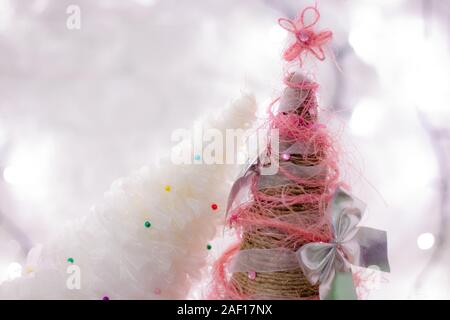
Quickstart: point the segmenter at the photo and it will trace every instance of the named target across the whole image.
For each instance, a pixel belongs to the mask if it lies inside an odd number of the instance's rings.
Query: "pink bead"
[[[251,280],[255,280],[256,278],[256,272],[254,271],[250,271],[252,272],[248,272],[248,278]]]
[[[302,43],[307,45],[310,44],[311,36],[312,38],[313,33],[310,33],[312,32],[305,29],[298,31],[296,34],[297,39]]]
[[[161,293],[161,289],[159,288],[155,288],[154,292],[156,295],[160,295]]]
[[[282,159],[286,161],[288,161],[290,158],[290,154],[288,153],[283,153],[282,155]]]
[[[298,37],[298,39],[302,42],[307,42],[310,38],[308,33],[304,32],[300,31],[302,32],[299,32]]]

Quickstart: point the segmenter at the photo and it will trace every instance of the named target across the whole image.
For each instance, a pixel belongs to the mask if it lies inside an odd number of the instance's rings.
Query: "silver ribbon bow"
[[[365,205],[342,189],[338,187],[326,211],[333,228],[333,238],[331,243],[318,242],[305,244],[295,252],[285,248],[261,249],[253,249],[241,250],[233,257],[230,268],[232,272],[272,272],[293,270],[300,266],[307,279],[313,284],[319,284],[320,299],[357,299],[356,290],[352,277],[351,265],[367,268],[373,266],[382,271],[390,272],[387,254],[387,241],[386,232],[368,227],[358,227],[364,213]],[[301,214],[295,214],[291,218],[301,219]]]
[[[382,271],[390,272],[387,254],[387,239],[386,232],[371,228],[358,226],[363,216],[365,207],[363,203],[338,187],[327,210],[327,214],[331,220],[333,229],[333,241],[329,243],[309,243],[301,247],[296,253],[300,265],[305,275],[312,284],[320,284],[320,295],[321,299],[345,298],[344,299],[356,298],[355,287],[352,278],[351,265],[367,268],[373,266]],[[335,290],[337,286],[346,287],[345,295],[339,295],[339,290]]]

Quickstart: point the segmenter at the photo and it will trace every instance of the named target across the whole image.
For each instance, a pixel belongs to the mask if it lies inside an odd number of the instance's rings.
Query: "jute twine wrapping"
[[[273,272],[257,272],[254,280],[247,273],[239,272],[233,273],[231,277],[231,284],[237,292],[248,297],[264,297],[284,299],[319,299],[318,285],[311,285],[302,272],[300,268],[294,270]],[[286,248],[296,251],[304,244],[309,242],[305,239],[288,239],[288,234],[274,228],[249,226],[243,230],[242,241],[239,250],[254,249]],[[260,209],[261,205],[254,201],[248,209],[256,214],[267,214],[273,218],[298,212],[309,216],[304,216],[304,221],[312,226],[320,220],[324,213],[323,203],[319,200],[311,203],[298,203],[288,208],[281,202],[270,201],[270,213]],[[287,185],[259,190],[264,194],[272,196],[291,195],[307,194],[322,195],[325,191],[326,183],[322,184],[304,185],[293,183]],[[307,166],[312,166],[320,164],[326,155],[326,150],[316,150],[314,154],[300,155],[292,155],[290,161],[298,165]],[[300,114],[311,122],[317,122],[316,114],[311,114],[304,108],[306,101],[293,112]],[[307,98],[315,100],[315,96]]]

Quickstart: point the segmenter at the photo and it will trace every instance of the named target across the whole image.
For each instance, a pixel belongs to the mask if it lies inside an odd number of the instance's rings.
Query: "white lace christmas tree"
[[[93,208],[91,213],[79,220],[70,222],[61,230],[59,237],[42,246],[35,246],[30,253],[21,278],[0,284],[0,299],[181,299],[186,297],[194,281],[199,280],[210,248],[209,241],[213,238],[220,223],[224,221],[223,216],[225,201],[238,166],[216,164],[176,165],[167,159],[161,161],[161,166],[145,167],[127,177],[117,180],[106,194],[103,202]],[[219,129],[225,137],[225,129],[243,128],[254,120],[256,104],[252,96],[244,96],[215,117],[206,117],[202,122],[201,127]],[[184,141],[179,145],[183,148],[192,148],[190,141]]]

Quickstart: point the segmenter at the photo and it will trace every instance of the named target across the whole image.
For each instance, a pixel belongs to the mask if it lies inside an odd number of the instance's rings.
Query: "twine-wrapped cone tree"
[[[316,299],[333,297],[333,288],[338,283],[347,291],[340,297],[357,298],[351,271],[351,264],[365,267],[374,262],[382,264],[382,270],[388,271],[385,233],[374,229],[357,227],[364,210],[363,204],[343,190],[339,182],[338,157],[334,142],[327,127],[319,121],[317,94],[318,85],[297,69],[293,72],[288,72],[284,80],[285,87],[280,98],[275,100],[269,111],[268,128],[277,131],[279,139],[277,149],[270,142],[260,158],[250,164],[233,185],[228,204],[228,222],[238,231],[239,241],[225,252],[215,265],[215,278],[213,286],[213,297],[232,299]],[[320,60],[324,59],[322,45],[332,37],[329,31],[315,33],[312,29],[319,16],[316,7],[307,7],[296,20],[279,19],[280,25],[295,35],[295,41],[284,53],[285,60],[289,62],[299,58],[301,67],[301,56],[310,53]],[[264,166],[278,164],[278,171],[274,174],[265,174]],[[305,13],[311,10],[315,16],[313,23],[305,24]]]
[[[314,84],[305,80],[301,74],[296,73],[289,76],[288,85],[281,98],[277,112],[272,120],[271,128],[279,130],[280,148],[278,155],[269,155],[273,159],[278,156],[280,169],[276,175],[254,175],[253,201],[245,205],[232,215],[242,233],[242,240],[239,250],[285,248],[295,252],[305,243],[330,240],[330,230],[323,218],[326,205],[337,177],[337,169],[333,167],[334,153],[327,135],[326,129],[318,125],[317,103]],[[235,271],[247,271],[234,273],[231,281],[234,288],[240,295],[253,297],[296,298],[318,298],[318,286],[310,284],[298,266],[288,271],[277,271],[276,261],[274,266],[253,271],[251,265],[245,266],[246,257],[242,256],[238,266],[233,266]]]
[[[232,274],[231,279],[221,278],[225,295],[231,298],[315,298],[319,296],[318,286],[310,283],[298,265],[290,270],[279,270],[277,266],[279,257],[263,250],[283,248],[296,252],[305,243],[320,241],[327,242],[331,239],[331,232],[328,224],[324,217],[326,206],[334,189],[338,174],[335,165],[335,153],[326,128],[318,123],[318,118],[316,93],[317,85],[307,80],[301,73],[291,73],[286,80],[287,87],[279,100],[277,110],[271,114],[270,127],[279,131],[279,152],[275,154],[267,154],[275,151],[268,147],[266,151],[268,158],[279,162],[279,171],[274,175],[262,175],[260,168],[264,164],[259,160],[250,169],[253,174],[244,174],[240,181],[245,177],[249,180],[249,184],[237,182],[235,190],[247,184],[252,197],[250,201],[239,204],[238,198],[230,204],[230,221],[242,237],[240,243],[229,250],[218,263],[228,265]],[[248,252],[259,255],[255,261],[248,263]]]

